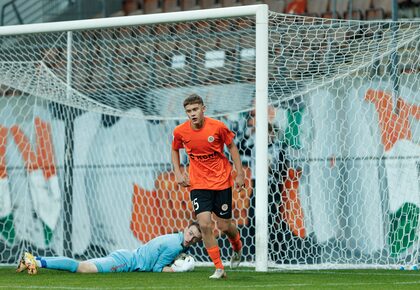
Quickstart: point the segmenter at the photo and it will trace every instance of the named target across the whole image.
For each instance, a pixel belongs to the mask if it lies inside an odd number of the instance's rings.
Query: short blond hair
[[[183,103],[184,109],[187,105],[196,104],[204,105],[203,99],[197,94],[192,94],[186,98]]]

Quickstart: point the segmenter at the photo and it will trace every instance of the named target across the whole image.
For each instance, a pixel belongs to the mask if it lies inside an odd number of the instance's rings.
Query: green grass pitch
[[[249,268],[241,268],[235,271],[227,269],[228,276],[226,280],[211,281],[207,277],[212,274],[213,268],[199,267],[193,272],[187,273],[120,273],[98,274],[79,274],[41,269],[37,275],[29,276],[26,272],[15,273],[15,267],[0,267],[0,289],[133,289],[267,289],[395,289],[420,289],[420,271],[378,270],[331,270],[309,271],[288,271],[261,273]]]

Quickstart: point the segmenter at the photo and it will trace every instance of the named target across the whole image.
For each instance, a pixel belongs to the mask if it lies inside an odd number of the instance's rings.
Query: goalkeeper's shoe
[[[231,269],[238,268],[239,265],[241,261],[242,255],[242,250],[237,251],[239,252],[234,251],[231,257],[231,261],[230,265]]]
[[[24,253],[19,261],[18,265],[16,269],[16,272],[20,273],[21,272],[27,269],[27,267],[25,263],[24,257],[25,253]]]
[[[220,268],[216,269],[213,275],[209,276],[209,279],[222,279],[227,278],[227,276],[224,270],[225,269],[218,269]]]
[[[25,252],[22,256],[17,267],[16,272],[21,272],[27,269],[28,273],[28,274],[33,275],[37,274],[37,265],[35,259],[35,257],[31,254],[27,252]]]

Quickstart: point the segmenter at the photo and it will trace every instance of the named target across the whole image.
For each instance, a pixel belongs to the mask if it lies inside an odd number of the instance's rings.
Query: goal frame
[[[255,171],[256,183],[254,191],[256,203],[255,210],[256,229],[255,244],[255,271],[266,272],[268,268],[268,114],[267,110],[268,104],[268,6],[264,4],[255,5],[187,11],[108,18],[58,22],[52,23],[42,23],[23,25],[16,25],[0,27],[0,36],[32,34],[58,32],[67,32],[67,88],[70,95],[72,63],[71,59],[72,31],[140,25],[166,23],[173,23],[183,21],[190,21],[247,16],[255,16],[255,79],[256,133],[256,166]]]

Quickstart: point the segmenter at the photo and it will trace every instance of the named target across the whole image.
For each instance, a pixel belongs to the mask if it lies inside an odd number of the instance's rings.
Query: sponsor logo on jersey
[[[217,153],[218,152],[213,152],[213,153],[205,155],[195,155],[191,153],[190,155],[189,153],[189,157],[192,159],[190,160],[206,161],[204,160],[214,159],[216,157]]]
[[[209,136],[208,138],[208,142],[211,143],[215,140],[213,136]]]

